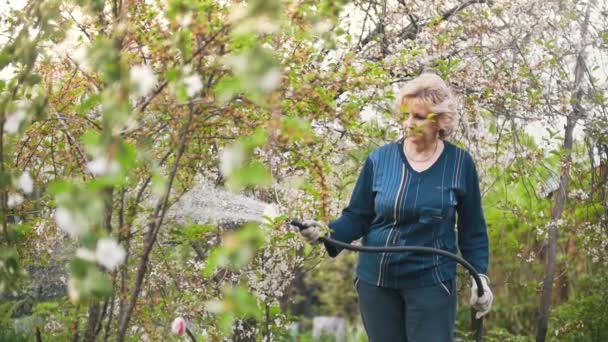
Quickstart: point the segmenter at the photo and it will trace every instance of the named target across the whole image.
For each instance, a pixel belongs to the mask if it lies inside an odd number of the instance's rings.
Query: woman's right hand
[[[323,223],[318,221],[312,220],[302,221],[302,225],[306,228],[300,230],[301,235],[310,243],[314,243],[328,230],[327,226]]]

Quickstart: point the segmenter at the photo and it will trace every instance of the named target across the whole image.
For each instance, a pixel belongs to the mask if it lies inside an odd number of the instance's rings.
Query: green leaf
[[[168,179],[157,170],[152,172],[152,176],[151,183],[151,189],[152,193],[159,197],[164,196],[167,190],[168,180]]]
[[[78,106],[78,111],[81,115],[87,113],[97,106],[100,102],[102,97],[98,94],[93,94],[89,96]]]
[[[11,184],[12,180],[12,176],[8,173],[0,173],[0,190],[2,191],[6,189]]]
[[[177,102],[180,103],[184,103],[188,102],[189,98],[186,87],[184,84],[179,84],[176,88],[176,94],[175,92]]]
[[[249,136],[242,139],[245,148],[251,152],[255,148],[266,144],[268,140],[268,135],[266,129],[262,128],[258,128]]]
[[[100,132],[96,130],[91,129],[87,129],[84,133],[81,138],[82,143],[87,146],[94,146],[100,144],[102,140],[102,137]]]
[[[217,249],[212,250],[208,258],[206,263],[205,268],[202,272],[203,277],[208,278],[210,278],[215,272],[218,266],[218,262],[220,257],[221,250],[219,248],[215,248]]]
[[[98,298],[105,298],[110,296],[112,292],[112,284],[110,280],[107,275],[103,273],[96,268],[92,268],[82,284],[83,288],[83,292],[88,293]]]
[[[281,134],[287,137],[289,142],[293,142],[302,141],[309,142],[314,139],[314,134],[310,122],[303,118],[297,117],[289,117],[287,116],[282,118]]]
[[[228,103],[231,99],[239,93],[242,92],[240,80],[237,77],[228,76],[223,78],[215,85],[214,90],[215,95],[217,99],[220,104],[224,104]]]
[[[33,228],[31,225],[27,224],[15,224],[13,225],[12,225],[9,231],[9,238],[10,240],[15,242],[19,241],[24,240],[29,236],[33,236]]]
[[[257,186],[266,187],[272,185],[272,177],[267,167],[259,162],[255,161],[244,167],[236,169],[229,176],[226,185],[231,191],[239,191],[249,186]]]
[[[183,60],[190,60],[192,57],[192,35],[191,31],[185,28],[182,28],[177,35],[178,39],[177,44],[178,48],[182,54]]]
[[[36,304],[33,310],[34,313],[38,315],[45,316],[54,314],[60,307],[60,304],[57,302],[43,302]]]
[[[220,315],[218,324],[220,332],[224,335],[228,335],[232,331],[235,319],[234,315],[230,312],[225,312],[221,315]]]
[[[312,246],[308,243],[304,245],[303,250],[303,254],[304,258],[310,256],[313,250]]]
[[[37,84],[41,82],[42,78],[40,75],[36,74],[31,74],[26,78],[25,83],[26,85],[32,86]]]
[[[91,66],[97,71],[101,73],[101,75],[105,81],[112,82],[120,81],[121,77],[121,69],[119,61],[119,54],[115,46],[111,40],[106,38],[98,38],[93,44],[90,49],[88,55]]]
[[[88,268],[91,266],[91,262],[82,259],[77,257],[73,257],[70,262],[69,267],[70,275],[78,279],[84,279],[86,276],[88,272]]]
[[[48,191],[50,195],[55,196],[59,195],[60,194],[69,192],[76,188],[75,187],[75,186],[67,181],[63,180],[53,180],[48,187]]]
[[[0,70],[7,66],[10,62],[11,61],[11,57],[9,54],[2,52],[4,53],[0,53]]]
[[[185,238],[191,241],[199,241],[207,235],[207,234],[216,230],[216,227],[212,225],[204,225],[192,224],[187,226],[183,229],[183,233]]]
[[[131,144],[123,141],[119,145],[118,152],[116,158],[119,163],[121,167],[121,172],[126,173],[132,169],[136,165],[137,155],[137,148]]]
[[[179,77],[180,74],[179,69],[175,68],[174,68],[167,70],[165,73],[165,78],[167,82],[172,82],[176,81]]]

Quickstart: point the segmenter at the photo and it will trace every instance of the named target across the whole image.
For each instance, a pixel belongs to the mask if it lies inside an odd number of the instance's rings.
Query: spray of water
[[[264,222],[263,216],[276,216],[275,206],[244,195],[233,193],[216,187],[208,182],[201,181],[189,191],[176,203],[170,209],[167,216],[174,219],[176,223],[181,224],[193,223],[200,224],[212,224],[220,226],[238,226],[246,222],[254,221],[257,222]]]

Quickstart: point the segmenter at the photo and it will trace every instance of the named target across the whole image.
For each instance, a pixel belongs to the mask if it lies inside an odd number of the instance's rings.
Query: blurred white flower
[[[96,258],[99,263],[105,267],[110,270],[114,270],[118,266],[124,262],[126,256],[126,252],[124,250],[114,239],[108,238],[103,238],[97,241]]]
[[[312,32],[315,34],[319,35],[329,31],[333,26],[332,22],[329,20],[318,20],[312,27]]]
[[[203,87],[202,79],[201,81],[201,77],[195,74],[191,74],[193,75],[188,76],[183,79],[183,82],[186,88],[187,96],[192,97],[201,91]]]
[[[207,312],[214,313],[219,313],[224,311],[225,310],[225,306],[223,301],[216,299],[211,299],[213,300],[206,301],[205,304],[205,309]]]
[[[78,303],[80,299],[80,292],[78,288],[78,285],[77,280],[73,279],[75,278],[71,278],[68,282],[67,290],[70,301],[74,304]]]
[[[182,27],[188,27],[192,22],[193,18],[193,14],[190,12],[187,13],[182,15],[178,15],[176,18],[176,22]]]
[[[11,208],[15,207],[23,203],[24,199],[22,195],[18,193],[9,193],[8,197],[7,202],[8,207]]]
[[[79,258],[88,261],[92,262],[96,262],[96,256],[95,252],[89,249],[85,248],[78,248],[75,255]]]
[[[241,144],[238,143],[224,148],[220,153],[220,169],[223,174],[227,176],[231,174],[233,170],[241,166],[245,159],[245,152]]]
[[[88,46],[81,44],[82,45],[78,46],[72,55],[72,58],[77,62],[78,66],[84,70],[86,72],[90,72],[91,68],[88,57]]]
[[[23,172],[19,178],[18,180],[19,184],[19,186],[23,191],[24,193],[29,194],[33,191],[33,181],[31,177],[28,172]]]
[[[6,120],[4,124],[4,131],[10,134],[13,134],[17,132],[22,122],[26,117],[26,112],[22,109],[18,109],[15,111],[7,114]]]
[[[66,57],[70,52],[75,50],[80,36],[86,36],[79,29],[75,28],[71,28],[67,30],[65,35],[65,39],[57,44],[53,44],[51,47],[51,51],[55,52],[59,57]]]
[[[11,64],[8,65],[3,68],[5,69],[0,70],[0,80],[7,81],[9,81],[15,78],[18,74],[18,69],[16,68]]]
[[[233,31],[236,35],[251,33],[263,33],[270,34],[276,32],[279,28],[279,26],[274,19],[265,14],[257,15],[253,15],[245,5],[235,5],[231,10],[227,20],[233,24]]]
[[[261,87],[263,91],[271,91],[277,88],[280,84],[282,76],[281,72],[277,69],[273,69],[269,71],[262,77],[262,78],[260,82],[260,87]]]
[[[142,97],[146,96],[152,92],[156,86],[157,78],[150,67],[143,64],[132,66],[130,73],[130,79],[135,85],[137,89],[136,94]]]
[[[234,29],[234,32],[238,34],[244,34],[252,32],[255,32],[263,34],[271,34],[277,32],[280,27],[273,19],[266,15],[260,15],[255,17],[246,19],[239,22]]]
[[[106,156],[98,157],[87,163],[87,168],[93,175],[97,176],[111,174],[115,174],[119,172],[120,168],[118,162],[114,160],[109,160]]]
[[[226,67],[233,69],[236,73],[242,73],[246,72],[249,64],[248,57],[243,54],[229,54],[223,58],[223,61]]]
[[[182,317],[178,317],[173,320],[171,327],[171,331],[179,336],[183,336],[186,330],[186,325],[185,321]]]
[[[75,214],[63,207],[60,207],[55,210],[55,220],[59,228],[67,233],[73,237],[77,237],[83,234],[88,228],[88,223],[84,217],[80,214]]]

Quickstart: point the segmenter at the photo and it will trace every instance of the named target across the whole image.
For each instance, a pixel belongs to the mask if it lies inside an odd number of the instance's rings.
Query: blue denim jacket
[[[349,243],[362,237],[362,246],[424,246],[438,248],[454,253],[458,252],[480,273],[487,273],[488,261],[488,243],[487,230],[482,208],[478,177],[473,159],[468,152],[448,142],[444,142],[445,147],[438,159],[430,168],[422,172],[413,171],[402,150],[403,140],[382,146],[373,151],[366,160],[353,191],[349,204],[343,211],[341,216],[329,224],[332,238]],[[406,253],[360,253],[356,274],[360,280],[383,287],[398,288],[411,288],[428,286],[455,278],[456,263],[447,257]],[[326,248],[330,256],[335,257],[342,249],[326,244]]]

